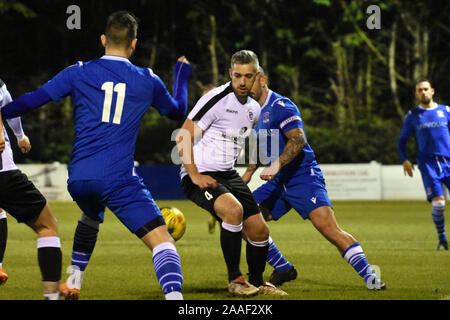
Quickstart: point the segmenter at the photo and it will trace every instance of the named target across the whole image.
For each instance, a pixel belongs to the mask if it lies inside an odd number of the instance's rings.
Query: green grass
[[[361,244],[370,263],[379,266],[382,278],[389,288],[385,291],[375,292],[366,289],[363,281],[339,254],[337,250],[316,231],[309,221],[303,221],[293,210],[277,222],[270,222],[271,235],[280,250],[296,267],[299,272],[299,278],[282,286],[289,296],[275,299],[293,300],[388,299],[450,299],[450,251],[436,251],[437,237],[431,217],[430,206],[424,201],[387,202],[334,202],[337,220],[342,228],[353,235]],[[151,252],[117,220],[113,214],[107,212],[94,253],[84,279],[81,299],[87,300],[106,299],[119,300],[156,300],[164,298],[154,273]],[[213,234],[207,233],[207,222],[210,218],[209,214],[187,201],[158,201],[159,206],[174,205],[184,212],[187,219],[187,230],[182,239],[177,242],[177,249],[181,257],[184,280],[184,299],[215,300],[237,299],[227,294],[226,269],[219,243],[219,229]],[[0,288],[0,300],[31,299],[42,299],[40,277],[37,261],[35,234],[9,216],[9,238],[3,266],[10,276],[8,282]],[[51,207],[58,220],[63,252],[63,280],[67,277],[65,271],[70,262],[73,234],[81,211],[72,203],[61,203],[53,202]],[[243,245],[241,268],[246,274],[245,251]],[[272,268],[267,266],[265,274],[266,280],[271,275]],[[251,299],[269,299],[262,295]]]

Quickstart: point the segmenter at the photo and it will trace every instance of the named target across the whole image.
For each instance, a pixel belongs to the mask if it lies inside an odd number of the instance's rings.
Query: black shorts
[[[28,177],[19,170],[14,170],[10,171],[0,172],[0,207],[2,208],[16,219],[19,223],[31,221],[39,216],[46,204],[46,200],[40,192],[28,178]]]
[[[244,220],[253,215],[260,213],[260,209],[251,192],[247,185],[243,181],[239,174],[234,170],[230,171],[218,172],[201,172],[201,174],[213,177],[217,182],[217,186],[215,189],[211,188],[201,189],[192,182],[191,178],[187,175],[182,179],[181,183],[182,189],[187,198],[209,212],[219,221],[222,221],[216,214],[214,210],[214,203],[219,196],[226,193],[231,193],[240,202],[243,207],[243,220]]]

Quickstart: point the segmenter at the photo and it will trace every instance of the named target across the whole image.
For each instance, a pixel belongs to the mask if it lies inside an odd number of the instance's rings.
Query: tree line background
[[[397,152],[397,140],[406,112],[417,105],[414,96],[415,79],[429,77],[436,91],[435,101],[444,104],[450,103],[450,40],[450,2],[435,0],[422,1],[304,0],[195,0],[61,1],[51,0],[29,1],[0,0],[0,76],[14,97],[38,88],[64,68],[78,61],[88,61],[104,55],[99,39],[104,30],[107,16],[116,10],[129,10],[139,18],[138,47],[131,61],[137,65],[152,68],[172,91],[173,67],[178,56],[185,55],[193,65],[194,71],[189,84],[189,111],[200,97],[204,88],[209,84],[218,85],[227,82],[230,56],[239,49],[250,49],[256,52],[269,77],[270,88],[288,97],[298,105],[305,123],[306,133],[320,163],[351,163],[377,161],[387,165],[401,162]],[[15,149],[16,162],[69,162],[72,147],[73,127],[71,102],[69,97],[23,116],[23,126],[32,143],[33,149],[29,155],[23,156]],[[182,123],[161,117],[151,108],[144,117],[137,142],[135,159],[142,164],[169,164],[174,143],[170,138],[173,130],[180,127]],[[81,30],[69,30],[65,24],[69,16],[65,11],[72,3],[81,7]],[[374,4],[381,8],[381,29],[369,30],[366,26],[368,6]],[[408,146],[410,159],[416,155],[413,141]]]

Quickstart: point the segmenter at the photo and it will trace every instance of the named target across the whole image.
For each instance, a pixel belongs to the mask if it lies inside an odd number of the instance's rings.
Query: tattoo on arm
[[[280,165],[283,166],[287,164],[293,160],[301,151],[307,142],[305,137],[304,132],[301,128],[296,128],[289,131],[285,134],[288,139],[286,145],[282,154],[280,155],[279,160]]]

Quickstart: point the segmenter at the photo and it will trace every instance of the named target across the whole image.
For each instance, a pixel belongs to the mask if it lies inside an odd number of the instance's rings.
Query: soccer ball
[[[186,229],[186,220],[184,214],[178,209],[174,207],[161,207],[160,210],[166,223],[169,233],[175,241],[179,240],[183,235]]]

